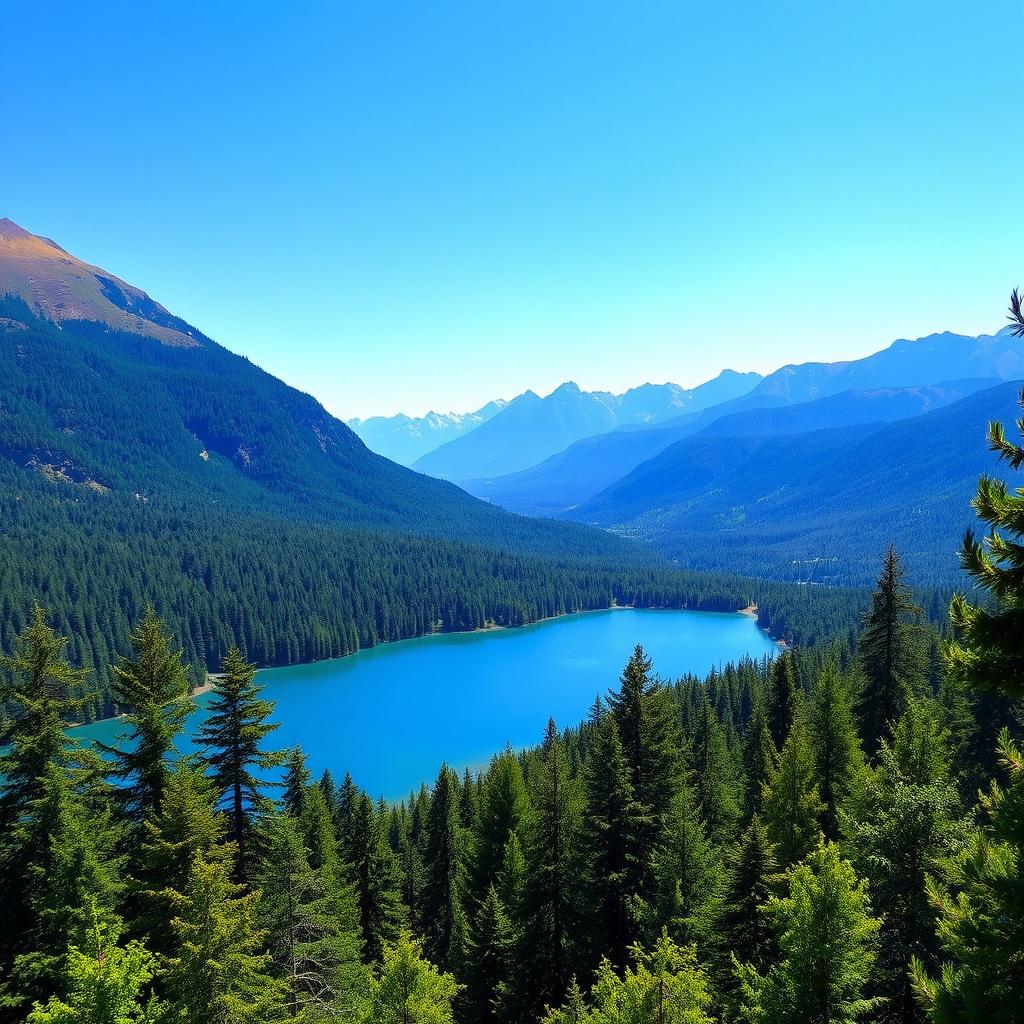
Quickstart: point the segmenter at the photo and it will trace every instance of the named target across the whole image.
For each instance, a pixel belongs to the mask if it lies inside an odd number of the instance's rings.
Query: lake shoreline
[[[374,650],[414,640],[419,640],[434,636],[468,636],[479,634],[514,631],[545,623],[556,622],[565,618],[619,610],[650,611],[691,611],[701,613],[740,615],[757,619],[758,611],[756,603],[741,609],[723,610],[644,606],[629,604],[612,604],[602,608],[591,608],[561,613],[513,626],[504,625],[492,622],[469,630],[437,630],[417,636],[385,641],[341,656],[293,663],[287,666],[274,665],[262,666],[258,671],[289,667],[307,666],[345,659],[366,651]],[[214,691],[221,673],[208,671],[205,682],[193,688],[188,696],[191,700]],[[94,719],[90,722],[76,722],[65,725],[65,729],[70,731],[94,724],[123,720],[125,714]],[[777,647],[783,651],[787,646],[784,640],[772,638]],[[770,632],[765,628],[765,632],[770,638]]]

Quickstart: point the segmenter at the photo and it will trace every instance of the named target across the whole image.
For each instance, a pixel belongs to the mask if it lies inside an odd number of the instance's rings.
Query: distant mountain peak
[[[140,289],[72,255],[51,239],[31,233],[6,217],[0,221],[0,295],[11,294],[21,298],[37,314],[56,323],[80,320],[102,322],[115,329],[151,337],[164,344],[189,348],[202,343],[202,335],[171,313]]]

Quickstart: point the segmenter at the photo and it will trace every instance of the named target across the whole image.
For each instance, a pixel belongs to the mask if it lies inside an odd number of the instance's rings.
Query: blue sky
[[[946,329],[975,333],[997,328],[1009,289],[1024,281],[1018,3],[579,3],[509,3],[14,4],[4,14],[0,213],[138,285],[221,342],[316,396],[339,416],[472,407],[531,388],[544,393],[564,380],[615,391],[649,380],[695,384],[727,366],[768,371],[785,362],[860,356],[894,340]]]

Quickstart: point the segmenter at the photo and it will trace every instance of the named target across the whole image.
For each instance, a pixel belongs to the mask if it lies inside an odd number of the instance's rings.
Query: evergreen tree
[[[288,993],[284,985],[269,975],[271,956],[264,949],[265,934],[257,928],[256,911],[262,894],[257,890],[244,893],[244,887],[232,882],[226,863],[194,858],[184,891],[175,895],[176,955],[168,959],[165,980],[168,1001],[173,1009],[167,1019],[188,1024],[265,1024],[288,1019]]]
[[[664,900],[660,919],[668,923],[669,934],[682,944],[696,944],[699,953],[706,954],[705,946],[713,937],[713,929],[724,880],[719,854],[709,836],[697,804],[695,790],[684,784],[677,796],[668,851],[660,858],[659,869]]]
[[[131,881],[136,918],[133,924],[134,933],[145,938],[147,946],[156,954],[172,952],[175,936],[172,923],[178,899],[187,886],[195,859],[227,861],[233,854],[231,848],[223,846],[227,827],[225,816],[214,808],[218,795],[214,781],[207,777],[203,766],[180,760],[166,778],[160,810],[144,821],[136,874]]]
[[[743,746],[743,768],[746,781],[746,793],[745,804],[748,815],[759,813],[762,807],[763,788],[778,763],[778,753],[772,735],[766,701],[763,691],[759,686],[753,698],[751,716],[744,735]]]
[[[422,956],[422,943],[412,939],[408,933],[403,933],[396,944],[385,946],[380,972],[371,982],[371,995],[366,1013],[361,1019],[367,1024],[454,1024],[453,1004],[460,988],[451,974],[442,973]]]
[[[294,818],[286,814],[273,814],[263,824],[260,843],[263,854],[257,878],[261,893],[258,909],[259,924],[266,934],[275,974],[285,985],[289,1014],[307,1021],[327,1020],[351,1014],[364,992],[364,970],[361,964],[361,943],[356,913],[347,914],[332,890],[332,881],[310,867]]]
[[[858,642],[858,656],[864,678],[859,707],[862,740],[866,750],[873,756],[889,727],[903,713],[908,696],[922,688],[925,672],[924,652],[917,622],[922,610],[913,603],[911,588],[907,585],[905,569],[894,547],[890,545],[886,554],[883,569],[878,579]]]
[[[1000,758],[1010,780],[1006,790],[994,784],[982,803],[990,820],[964,853],[947,864],[943,886],[935,882],[929,888],[939,913],[939,938],[943,950],[951,959],[937,979],[929,978],[923,965],[915,964],[915,983],[932,1019],[940,1024],[953,1021],[1005,1021],[1019,1024],[1024,1018],[1024,839],[1024,757],[1005,727],[999,741]],[[1019,701],[1024,694],[1024,493],[988,476],[981,478],[973,505],[979,517],[990,526],[984,543],[968,532],[961,553],[963,568],[990,597],[986,605],[971,605],[963,595],[955,596],[949,612],[956,636],[946,649],[947,670],[954,683],[996,702]],[[1001,423],[989,426],[989,445],[1013,471],[1024,467],[1024,446],[1010,442]],[[1019,293],[1012,292],[1011,317],[1016,335],[1024,337],[1024,320]],[[1024,416],[1016,425],[1024,436]]]
[[[307,792],[299,824],[303,841],[308,852],[309,862],[312,868],[320,870],[340,885],[345,872],[334,824],[321,790],[317,787],[311,787]]]
[[[693,741],[692,774],[697,805],[712,842],[720,846],[727,844],[731,839],[741,814],[741,789],[726,741],[725,734],[714,708],[705,694]]]
[[[309,785],[310,776],[301,747],[297,745],[288,751],[285,761],[285,774],[282,798],[283,806],[286,812],[297,818],[301,816],[305,803],[307,789]]]
[[[112,773],[121,781],[118,793],[129,815],[137,822],[150,811],[158,813],[175,740],[192,708],[187,668],[183,662],[183,650],[175,647],[161,620],[150,605],[131,635],[133,657],[121,656],[113,668],[114,676],[112,694],[116,703],[127,710],[123,720],[130,729],[116,746],[101,744],[112,760]]]
[[[512,959],[514,951],[512,926],[495,888],[492,883],[474,918],[470,931],[466,962],[467,992],[467,1019],[478,1022],[497,1022],[506,1018],[511,993]]]
[[[584,808],[581,844],[585,852],[583,903],[588,925],[590,949],[595,963],[603,955],[620,968],[625,966],[629,948],[640,938],[635,903],[638,878],[637,866],[633,859],[643,843],[637,833],[648,824],[634,796],[629,766],[624,755],[615,718],[606,714],[594,726],[583,774]]]
[[[820,832],[820,819],[824,809],[815,779],[817,771],[803,712],[795,720],[781,752],[778,766],[770,772],[763,796],[763,811],[770,838],[775,845],[780,864],[787,866],[800,861],[815,848]]]
[[[425,947],[431,960],[443,968],[457,968],[461,964],[465,946],[467,925],[464,906],[466,882],[466,869],[460,811],[460,783],[457,775],[446,765],[441,768],[433,789],[426,823],[423,854],[424,874],[421,915],[425,930]]]
[[[86,907],[92,919],[81,946],[72,945],[68,952],[63,997],[51,996],[45,1006],[37,1002],[27,1019],[27,1024],[159,1024],[165,1017],[168,1008],[146,993],[155,974],[155,957],[138,942],[130,942],[125,946],[117,945],[118,933],[116,923],[108,921]]]
[[[774,847],[769,838],[767,828],[755,814],[731,856],[726,886],[721,905],[722,910],[717,927],[724,944],[740,963],[751,964],[758,972],[764,972],[769,964],[773,948],[773,928],[767,905],[776,891],[777,864]]]
[[[949,779],[949,751],[929,699],[911,697],[905,713],[894,729],[891,743],[883,739],[877,770],[871,774],[863,801],[866,810],[849,830],[856,863],[871,882],[873,901],[884,915],[877,970],[890,1019],[911,1024],[923,1017],[912,988],[909,971],[912,957],[934,969],[936,961],[935,913],[926,893],[926,880],[963,844],[964,828],[958,820],[959,803],[956,788]]]
[[[261,688],[254,683],[255,666],[246,663],[237,647],[232,646],[223,659],[220,678],[209,705],[208,714],[196,740],[206,751],[220,795],[221,804],[227,811],[230,839],[237,847],[237,877],[245,879],[248,866],[249,844],[257,819],[267,804],[260,789],[267,784],[253,772],[265,771],[283,763],[283,753],[262,750],[262,742],[278,725],[267,721],[274,710],[274,703],[260,698]]]
[[[24,938],[26,951],[15,956],[10,982],[22,1002],[30,1002],[60,991],[66,974],[66,957],[70,945],[83,947],[93,926],[108,927],[115,922],[114,908],[120,892],[118,874],[119,862],[113,851],[118,837],[107,815],[92,814],[72,790],[65,772],[52,761],[41,780],[43,795],[30,807],[28,815],[20,824],[19,831],[25,838],[20,845],[29,858],[24,865],[24,897],[28,912]]]
[[[81,705],[77,698],[87,674],[71,667],[64,654],[68,641],[49,628],[42,609],[36,604],[31,621],[15,640],[14,655],[0,659],[5,678],[0,693],[0,706],[11,710],[0,754],[0,901],[9,923],[0,933],[0,1004],[8,997],[19,1003],[17,996],[5,996],[16,955],[32,953],[31,934],[37,924],[31,905],[30,866],[46,864],[52,852],[49,831],[40,825],[42,812],[50,806],[55,787],[63,793],[68,780],[68,743],[61,720]]]
[[[835,662],[828,661],[819,676],[813,691],[808,713],[810,737],[817,773],[819,792],[824,805],[821,826],[827,838],[835,840],[839,838],[839,810],[863,777],[864,759],[858,738],[852,702]]]
[[[474,848],[474,890],[478,899],[482,899],[496,879],[503,863],[506,845],[513,833],[521,837],[530,808],[519,760],[511,749],[507,749],[493,757],[485,777],[480,803]]]
[[[789,896],[771,898],[767,904],[781,958],[764,975],[749,964],[739,967],[741,987],[741,1019],[756,1024],[807,1024],[812,1021],[839,1024],[856,1021],[877,1009],[881,1002],[863,995],[874,962],[879,922],[871,914],[866,881],[858,879],[850,863],[842,859],[836,844],[823,844],[803,862],[788,872]]]
[[[629,767],[634,799],[638,805],[637,827],[634,831],[634,847],[628,856],[637,876],[628,889],[650,907],[657,898],[656,859],[664,847],[675,798],[681,778],[680,750],[681,744],[677,710],[668,691],[650,678],[651,662],[638,644],[620,677],[620,690],[608,694],[608,704],[617,726],[624,756]]]
[[[553,720],[548,720],[532,794],[534,810],[525,851],[526,871],[523,886],[519,959],[522,970],[523,1002],[531,1014],[539,1013],[545,1005],[556,1005],[564,996],[571,974],[574,935],[572,870],[577,815],[564,747]]]
[[[399,890],[401,882],[398,865],[384,833],[383,822],[366,794],[361,794],[353,813],[352,832],[348,856],[358,907],[367,960],[379,963],[385,945],[397,941],[406,922],[406,917]]]
[[[664,933],[649,951],[633,947],[634,962],[621,977],[607,960],[601,964],[590,997],[591,1007],[587,1006],[577,985],[570,990],[568,1002],[561,1009],[550,1011],[544,1019],[545,1024],[714,1024],[708,1012],[711,1003],[710,980],[698,964],[693,947],[678,946]]]
[[[799,706],[800,692],[797,680],[795,659],[791,652],[785,651],[775,659],[770,679],[769,721],[773,741],[777,750],[781,750],[788,736]]]

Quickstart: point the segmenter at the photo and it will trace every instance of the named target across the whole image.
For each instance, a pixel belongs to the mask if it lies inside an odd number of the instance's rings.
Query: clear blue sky
[[[478,2],[463,3],[18,3],[3,12],[0,213],[138,285],[218,340],[320,398],[339,416],[470,407],[529,388],[544,392],[568,378],[584,387],[618,390],[648,380],[696,384],[724,366],[768,371],[785,362],[862,355],[895,339],[947,329],[974,333],[999,327],[1009,287],[1024,282],[1019,3],[1001,2],[716,3]]]

